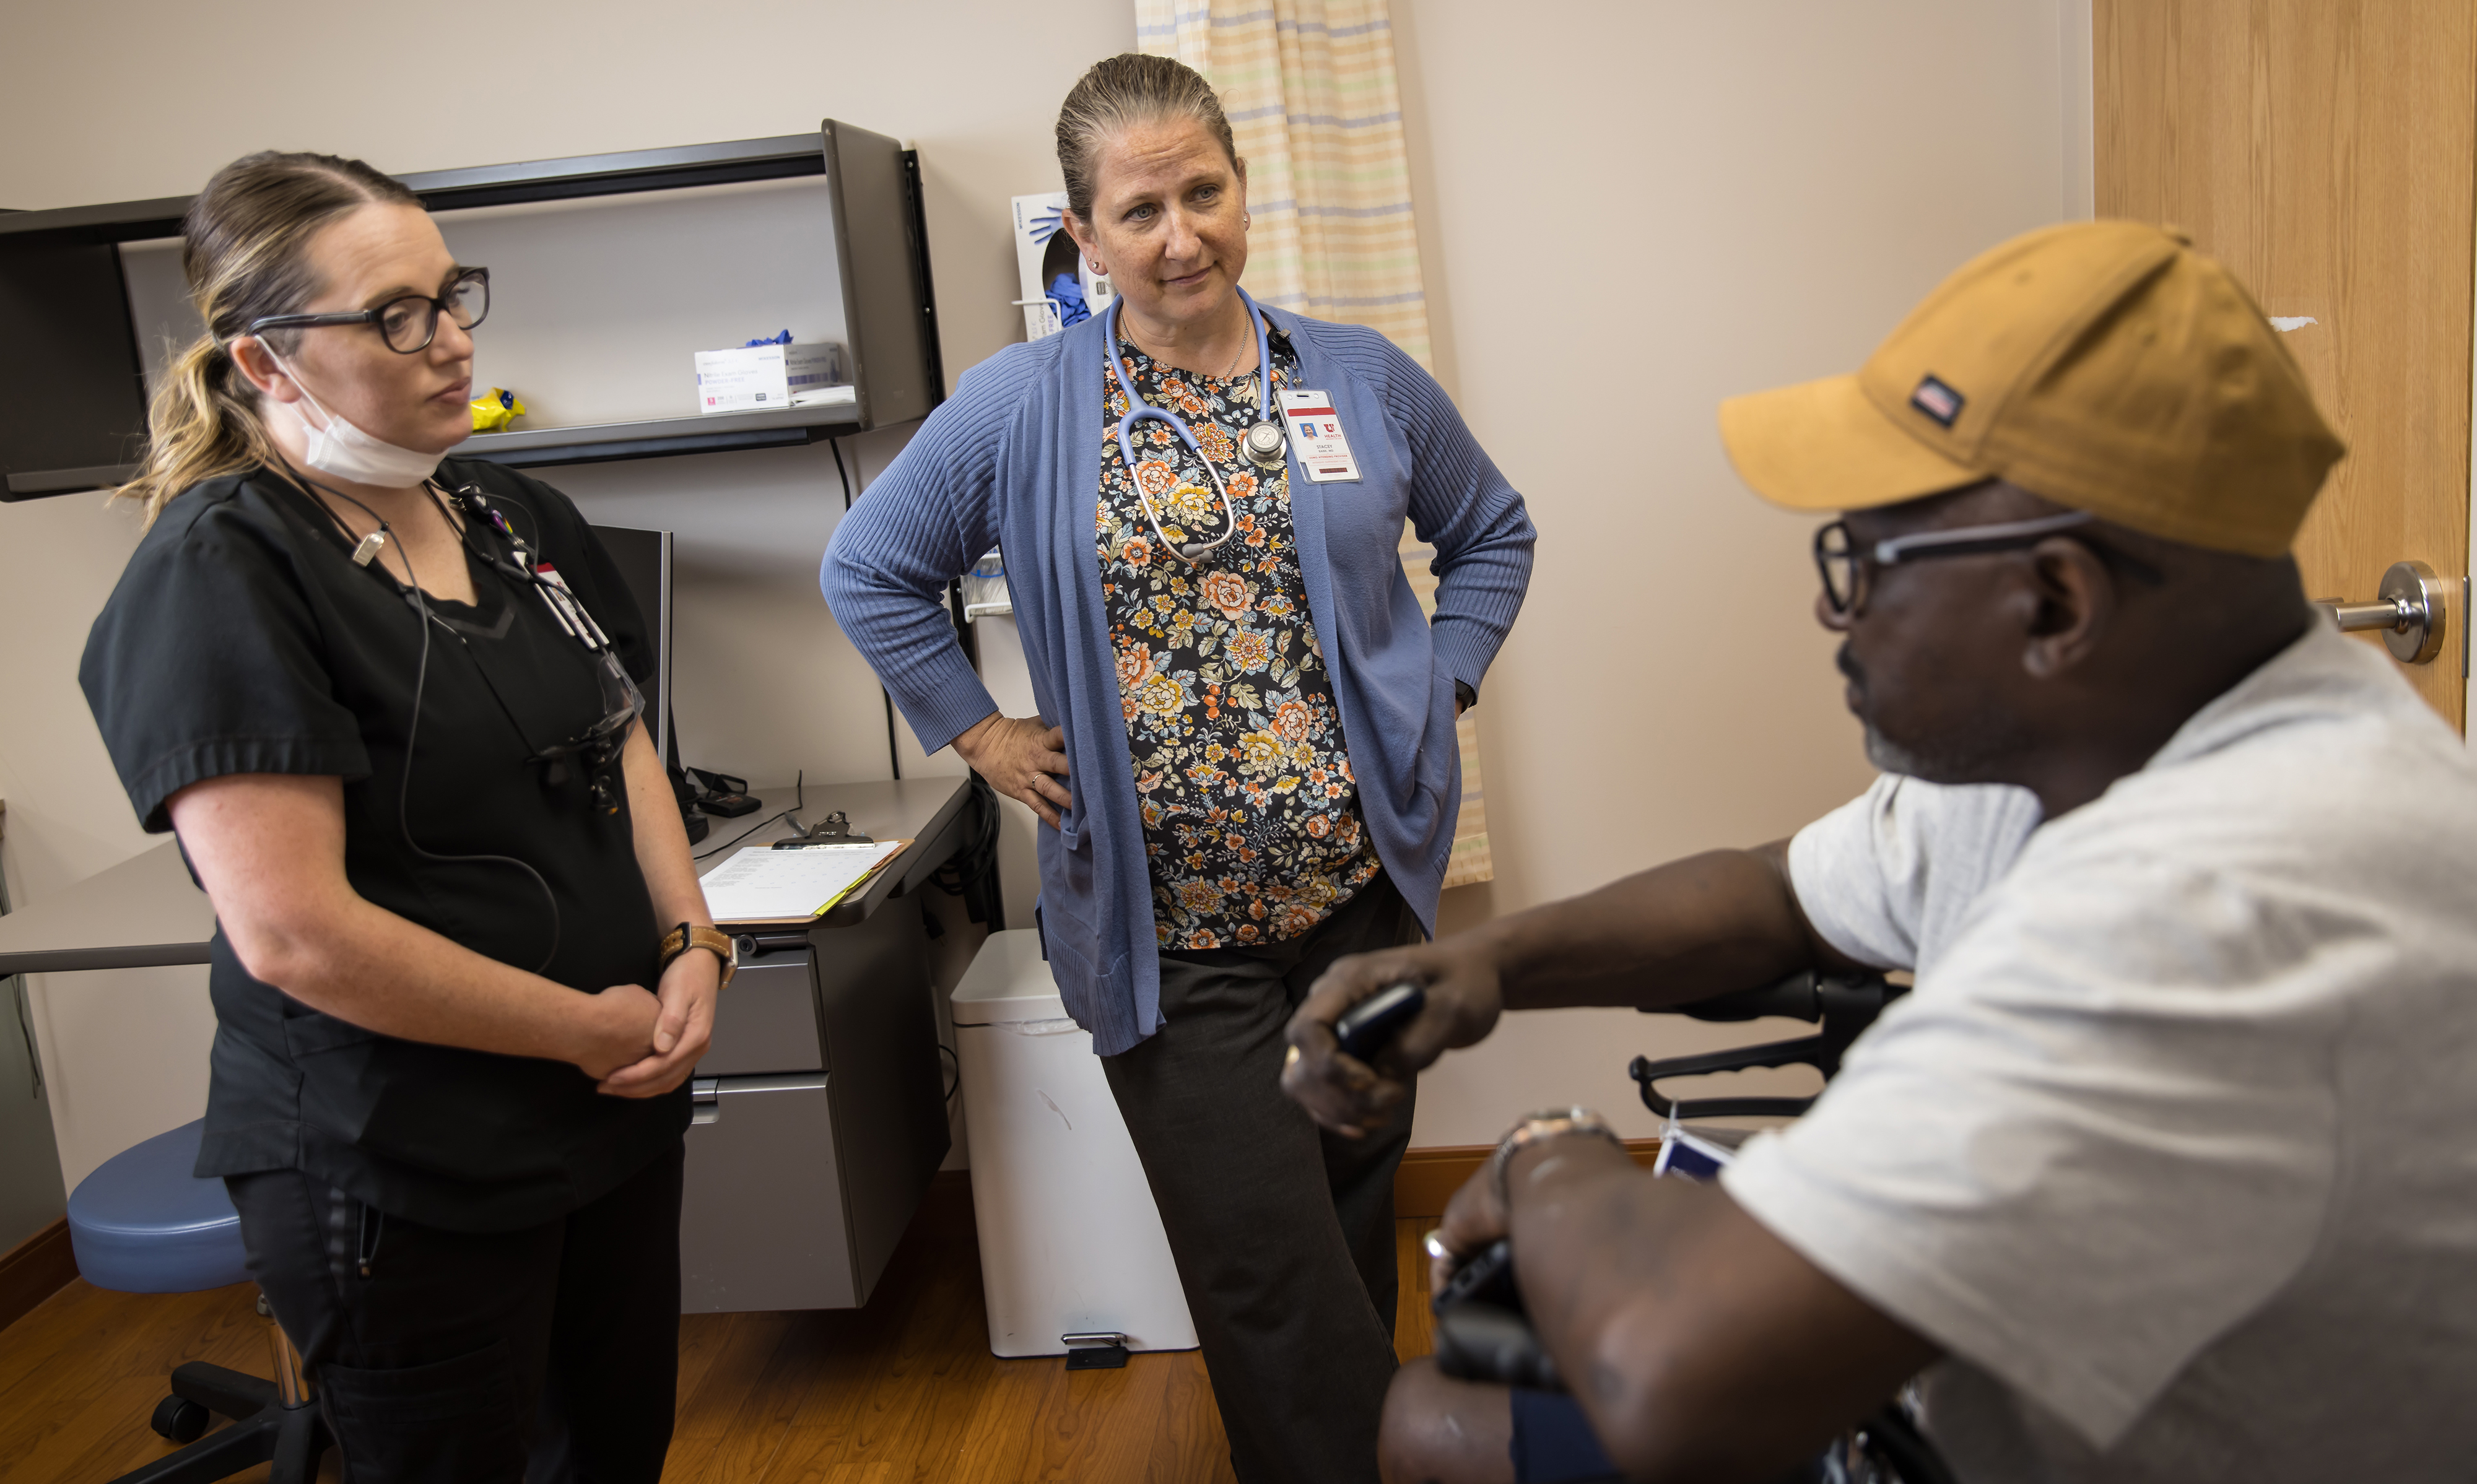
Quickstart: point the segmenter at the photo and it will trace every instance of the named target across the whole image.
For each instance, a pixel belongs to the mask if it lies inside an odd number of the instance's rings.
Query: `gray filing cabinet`
[[[970,810],[938,808],[893,879],[873,883],[862,903],[845,903],[808,930],[747,929],[735,980],[719,1000],[712,1045],[694,1073],[695,1120],[688,1133],[682,1232],[682,1310],[687,1313],[857,1307],[866,1301],[949,1144],[921,903],[911,891],[950,853]]]

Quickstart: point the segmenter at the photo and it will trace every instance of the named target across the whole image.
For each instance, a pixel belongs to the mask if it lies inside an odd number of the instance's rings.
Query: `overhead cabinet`
[[[491,269],[491,309],[476,334],[475,395],[496,385],[516,391],[529,410],[510,431],[476,435],[454,452],[513,465],[554,465],[798,443],[924,416],[943,394],[914,155],[885,136],[827,119],[819,133],[400,176],[431,211],[458,260]],[[187,197],[0,215],[0,468],[9,501],[106,486],[128,479],[143,453],[146,401],[164,365],[203,331],[186,294],[179,235]],[[808,406],[698,415],[693,355],[789,331],[796,342],[838,341],[850,391]]]

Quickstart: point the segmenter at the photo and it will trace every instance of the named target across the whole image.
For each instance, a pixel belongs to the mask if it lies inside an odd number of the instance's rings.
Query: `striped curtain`
[[[1424,366],[1430,363],[1430,345],[1387,0],[1135,0],[1138,49],[1175,58],[1205,75],[1219,95],[1246,167],[1251,227],[1245,286],[1257,299],[1308,315],[1377,328]],[[1445,886],[1493,879],[1475,720],[1465,716],[1459,728],[1464,795]],[[1436,554],[1406,529],[1401,549],[1407,573],[1423,607],[1433,614],[1437,581],[1427,568]]]

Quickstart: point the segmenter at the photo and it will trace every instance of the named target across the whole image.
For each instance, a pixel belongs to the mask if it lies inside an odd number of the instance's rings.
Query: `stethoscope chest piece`
[[[1286,439],[1279,426],[1268,421],[1259,421],[1250,428],[1244,436],[1242,447],[1246,458],[1260,468],[1269,469],[1281,466],[1286,460]]]
[[[1211,540],[1171,545],[1148,496],[1141,502],[1156,537],[1192,566],[1234,536],[1238,529],[1238,515],[1221,474],[1188,425],[1174,413],[1147,404],[1138,393],[1116,350],[1119,318],[1125,299],[1113,299],[1102,318],[1102,348],[1104,362],[1124,400],[1126,410],[1117,424],[1116,434],[1123,466],[1132,473],[1138,464],[1131,435],[1139,423],[1161,421],[1191,454],[1203,463],[1223,512],[1222,533]],[[1257,385],[1260,418],[1240,439],[1244,457],[1252,463],[1268,471],[1286,460],[1286,437],[1281,428],[1262,415],[1272,394],[1270,381],[1271,363],[1266,321],[1243,289],[1237,291],[1255,330],[1258,350]]]

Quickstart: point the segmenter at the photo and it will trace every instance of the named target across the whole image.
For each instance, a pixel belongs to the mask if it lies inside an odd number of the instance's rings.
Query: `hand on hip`
[[[953,745],[961,756],[987,779],[997,793],[1027,804],[1054,829],[1061,823],[1060,810],[1072,804],[1072,797],[1063,780],[1069,772],[1061,727],[1044,727],[1038,718],[1009,718],[994,712],[957,737]]]

